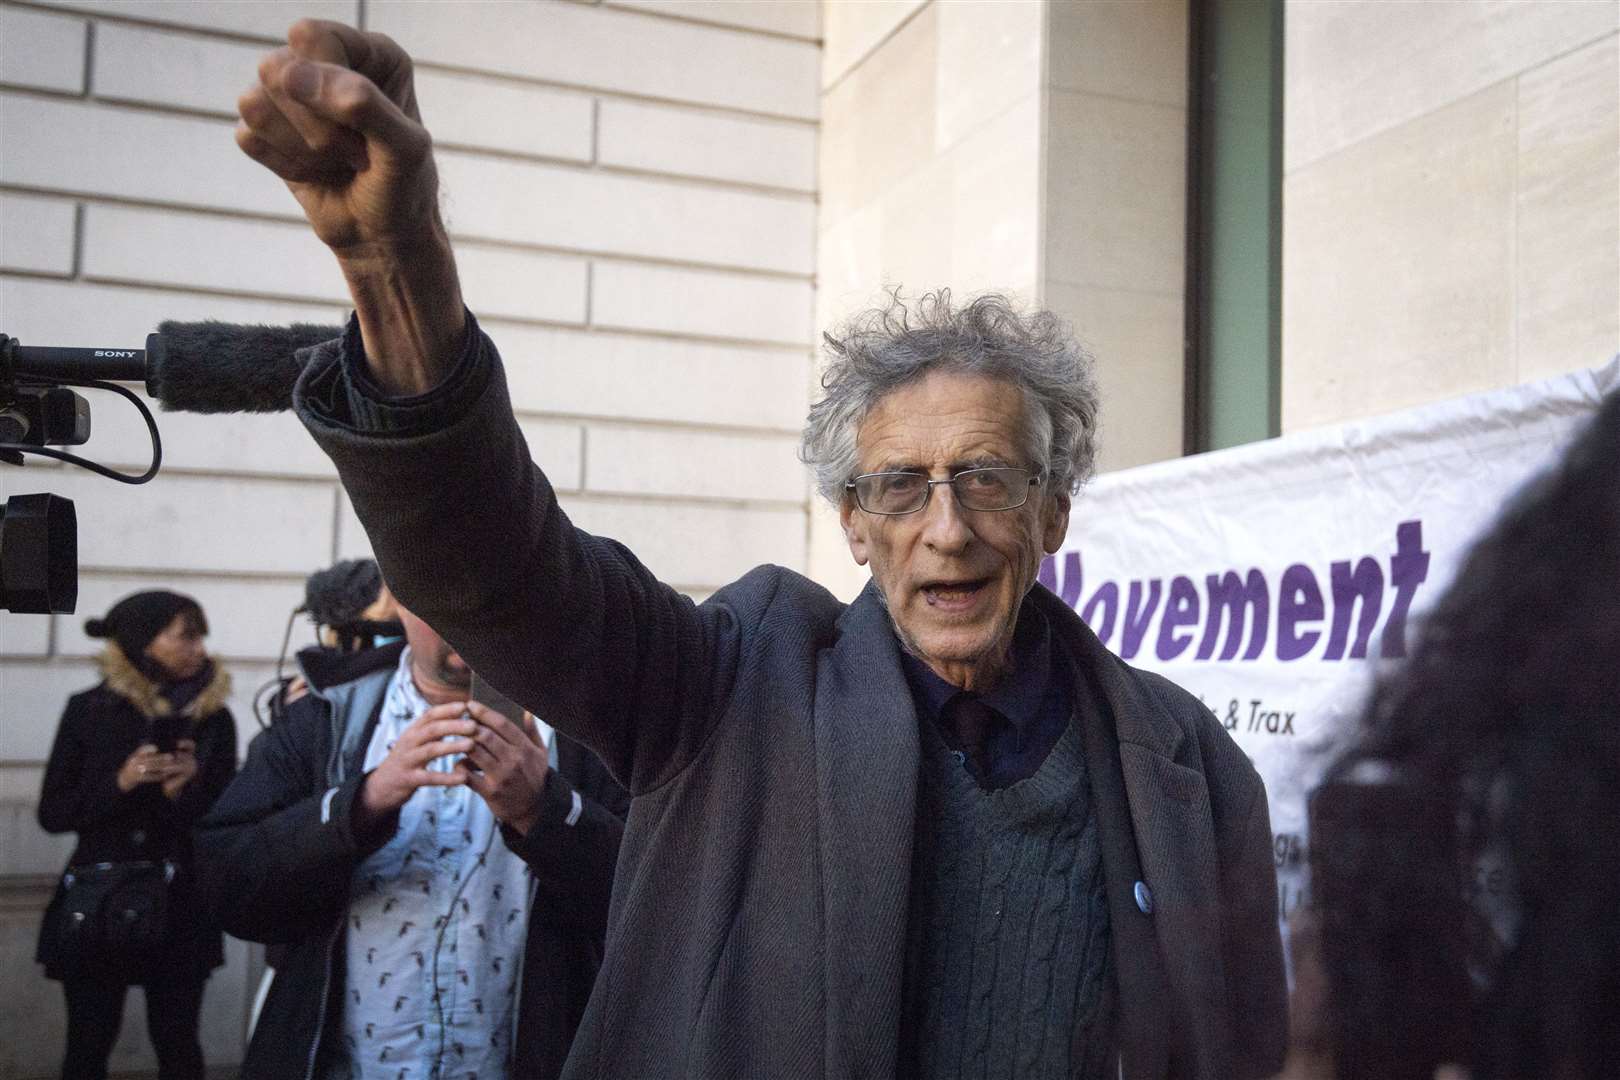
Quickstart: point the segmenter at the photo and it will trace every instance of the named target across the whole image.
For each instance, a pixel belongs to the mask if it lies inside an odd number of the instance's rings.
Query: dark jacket
[[[294,397],[303,420],[334,461],[393,590],[496,684],[595,751],[633,795],[611,909],[608,952],[566,1072],[567,1077],[894,1077],[919,765],[918,719],[888,615],[872,587],[849,606],[791,570],[762,566],[699,605],[658,582],[622,545],[572,526],[519,432],[492,344],[473,337],[490,369],[467,407],[438,428],[395,437],[367,435],[349,412],[338,341],[313,349]],[[1122,1051],[1126,1077],[1227,1080],[1271,1074],[1281,1065],[1287,1018],[1270,828],[1264,786],[1248,759],[1198,699],[1110,654],[1070,608],[1040,587],[1026,601],[1042,608],[1076,671],[1107,709],[1085,732],[1116,944]],[[1139,880],[1152,889],[1151,915],[1132,896]]]
[[[342,1032],[335,1019],[345,991],[342,938],[354,868],[388,839],[388,830],[362,840],[351,829],[351,809],[365,776],[361,768],[402,643],[376,650],[371,669],[348,682],[323,688],[289,705],[285,718],[253,739],[242,771],[198,830],[198,869],[205,897],[227,931],[244,939],[286,946],[243,1062],[243,1080],[294,1080],[314,1074],[318,1054],[338,1050],[321,1037]],[[559,747],[558,769],[546,782],[542,818],[524,838],[506,830],[506,843],[533,868],[536,886],[528,939],[520,998],[514,1080],[556,1077],[570,1045],[601,960],[606,913],[623,823],[603,802],[588,798],[575,826],[566,825],[574,790],[600,795],[622,812],[623,796],[614,793],[602,767],[577,746]],[[335,786],[327,821],[322,821],[324,794]]]
[[[109,644],[100,658],[104,682],[69,699],[60,722],[43,779],[37,815],[41,826],[49,833],[77,832],[79,838],[67,862],[70,867],[104,862],[173,861],[178,871],[170,886],[165,938],[158,965],[122,973],[135,984],[166,975],[195,978],[223,964],[222,935],[206,917],[194,885],[192,829],[228,784],[236,771],[236,728],[231,714],[224,704],[230,694],[230,677],[216,665],[209,683],[179,711],[193,721],[190,736],[196,743],[198,771],[176,799],[168,799],[157,784],[142,784],[126,794],[117,787],[117,773],[135,748],[151,740],[153,720],[173,711],[156,684],[129,662],[116,644]],[[35,957],[52,980],[71,976],[49,930],[63,891],[59,884],[43,923]]]

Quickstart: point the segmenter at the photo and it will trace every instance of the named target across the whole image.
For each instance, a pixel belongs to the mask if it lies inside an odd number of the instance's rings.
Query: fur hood
[[[147,719],[168,715],[172,710],[169,701],[163,697],[158,686],[130,661],[116,642],[109,641],[97,660],[109,690],[126,700]],[[217,661],[211,661],[214,675],[199,694],[181,710],[181,714],[194,720],[209,716],[227,704],[231,688],[230,676]]]

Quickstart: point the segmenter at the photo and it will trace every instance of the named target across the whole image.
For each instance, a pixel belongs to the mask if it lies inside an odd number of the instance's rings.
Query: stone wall
[[[1060,0],[1049,5],[1045,118],[1042,302],[1072,321],[1080,338],[1095,353],[1102,403],[1099,430],[1099,471],[1113,470],[1178,457],[1183,452],[1187,134],[1188,114],[1188,0]]]
[[[1286,7],[1283,349],[1283,427],[1291,431],[1599,365],[1620,348],[1620,2],[1318,2],[1297,0]]]

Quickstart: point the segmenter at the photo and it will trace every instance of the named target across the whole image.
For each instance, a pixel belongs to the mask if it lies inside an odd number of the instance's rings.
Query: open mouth
[[[989,579],[977,579],[969,581],[948,582],[940,581],[924,584],[920,590],[928,604],[935,607],[952,608],[969,606],[989,584]]]

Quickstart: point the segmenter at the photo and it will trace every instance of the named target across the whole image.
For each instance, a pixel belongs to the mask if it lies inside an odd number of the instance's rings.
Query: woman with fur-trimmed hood
[[[199,1080],[205,1075],[197,1032],[203,985],[212,969],[223,964],[222,933],[206,921],[192,881],[192,829],[236,773],[236,725],[226,705],[231,680],[204,650],[207,621],[195,599],[157,589],[124,597],[102,619],[88,619],[85,627],[90,636],[109,639],[100,659],[103,682],[70,698],[59,725],[44,776],[38,811],[40,825],[50,833],[77,832],[78,840],[68,864],[71,869],[100,863],[167,862],[174,865],[161,947],[151,960],[84,964],[67,955],[51,928],[65,889],[60,886],[47,912],[36,955],[48,977],[62,982],[69,1016],[63,1078],[102,1078],[119,1028],[127,986],[145,987],[149,1030],[164,1080]]]

